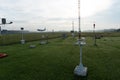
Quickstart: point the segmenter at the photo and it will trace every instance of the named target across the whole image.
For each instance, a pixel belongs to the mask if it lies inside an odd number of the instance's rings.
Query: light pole
[[[21,28],[21,44],[25,44],[25,42],[24,38],[23,33],[24,28],[22,26]]]
[[[74,70],[74,74],[78,76],[87,76],[87,67],[84,67],[82,63],[82,46],[86,44],[85,42],[85,38],[82,38],[81,35],[81,28],[80,27],[81,23],[80,10],[80,0],[78,0],[78,23],[79,29],[78,27],[79,31],[78,34],[79,32],[78,37],[78,41],[80,49],[80,61],[79,65],[76,66]]]

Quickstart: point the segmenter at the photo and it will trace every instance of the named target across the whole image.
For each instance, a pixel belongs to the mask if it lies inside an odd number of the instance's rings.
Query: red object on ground
[[[7,55],[8,54],[2,53],[0,53],[0,58],[6,57]]]

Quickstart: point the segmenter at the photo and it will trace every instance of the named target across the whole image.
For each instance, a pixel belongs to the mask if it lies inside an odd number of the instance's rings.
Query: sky
[[[56,31],[68,31],[72,30],[72,23],[74,20],[74,28],[77,32],[78,28],[78,0],[0,0],[0,19],[2,18],[6,18],[7,22],[13,21],[13,24],[2,26],[2,29],[15,30],[20,30],[21,27],[24,27],[25,30],[36,31],[38,30],[36,29],[41,29],[46,28],[48,32],[53,30]],[[120,22],[119,24],[120,18],[120,0],[80,0],[80,6],[81,24],[81,30],[91,30],[93,29],[93,25],[95,22],[96,26],[96,30],[107,29],[111,29],[116,28],[114,29],[120,28]]]

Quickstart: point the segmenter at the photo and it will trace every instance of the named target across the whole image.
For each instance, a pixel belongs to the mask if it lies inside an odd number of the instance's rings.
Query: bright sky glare
[[[79,29],[78,28],[78,18],[77,20],[78,14],[78,0],[0,0],[0,18],[4,18],[3,17],[7,18],[8,21],[12,21],[15,22],[11,25],[6,25],[6,27],[2,27],[3,29],[18,30],[21,28],[19,27],[25,27],[26,30],[36,31],[39,27],[40,28],[46,27],[48,31],[50,31],[54,29],[56,31],[62,31],[71,30],[72,28],[72,22],[74,19],[75,25],[75,30]],[[96,22],[96,29],[116,28],[119,28],[119,21],[120,19],[118,19],[120,11],[115,10],[120,8],[119,4],[120,2],[119,0],[81,0],[81,19],[82,25],[81,23],[82,30],[92,30],[92,26],[93,22]],[[116,8],[115,6],[116,4]],[[112,13],[113,12],[115,13]]]

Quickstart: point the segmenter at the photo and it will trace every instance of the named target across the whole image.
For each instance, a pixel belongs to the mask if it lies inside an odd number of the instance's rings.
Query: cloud
[[[7,13],[11,15],[13,13],[15,15],[19,14],[23,15],[22,14],[26,16],[25,14],[31,15],[34,16],[41,16],[51,18],[55,18],[59,16],[60,17],[68,18],[69,17],[77,17],[77,10],[78,2],[73,0],[58,0],[60,1],[56,0],[28,0],[30,1],[26,0],[0,0],[1,6],[0,4],[0,8],[5,8],[4,12],[9,12]],[[112,0],[106,0],[100,1],[102,0],[81,0],[81,14],[83,17],[87,17],[95,14],[104,10],[108,9],[112,3]]]
[[[81,0],[81,13],[82,17],[85,17],[92,16],[100,12],[102,12],[110,8],[113,3],[113,1],[111,0]]]
[[[26,26],[27,29],[27,26],[31,26],[33,28],[37,28],[33,26],[37,26],[42,25],[49,26],[49,30],[52,27],[59,26],[67,27],[66,29],[68,29],[67,25],[68,26],[72,26],[71,25],[72,20],[75,20],[77,22],[78,12],[78,0],[0,0],[0,16],[3,17],[4,17],[10,20],[13,20],[15,24],[11,25],[15,27],[20,25],[21,26]],[[96,19],[98,19],[100,18],[95,16],[97,15],[102,16],[106,14],[106,15],[109,14],[105,11],[108,11],[112,6],[113,8],[112,4],[114,3],[113,0],[81,0],[81,16],[85,19],[83,19],[84,21],[82,22],[90,23],[90,22],[86,20],[89,18],[92,20],[91,16]],[[104,11],[104,14],[100,14],[103,13]],[[77,23],[75,25],[77,26]],[[59,31],[60,27],[58,29]],[[85,27],[83,28],[88,28],[86,27]],[[103,19],[102,17],[101,19]],[[29,27],[28,28],[29,30]]]
[[[119,12],[120,6],[120,4],[119,6],[120,2],[119,0],[114,0],[114,1],[109,9],[106,10],[98,13],[95,15],[88,18],[94,21],[96,21],[97,25],[98,23],[99,29],[102,28],[100,29],[104,28],[120,28],[120,27],[115,25],[119,25],[120,17],[119,19],[120,15],[119,17],[120,11]],[[106,27],[106,26],[107,26],[108,27]]]

